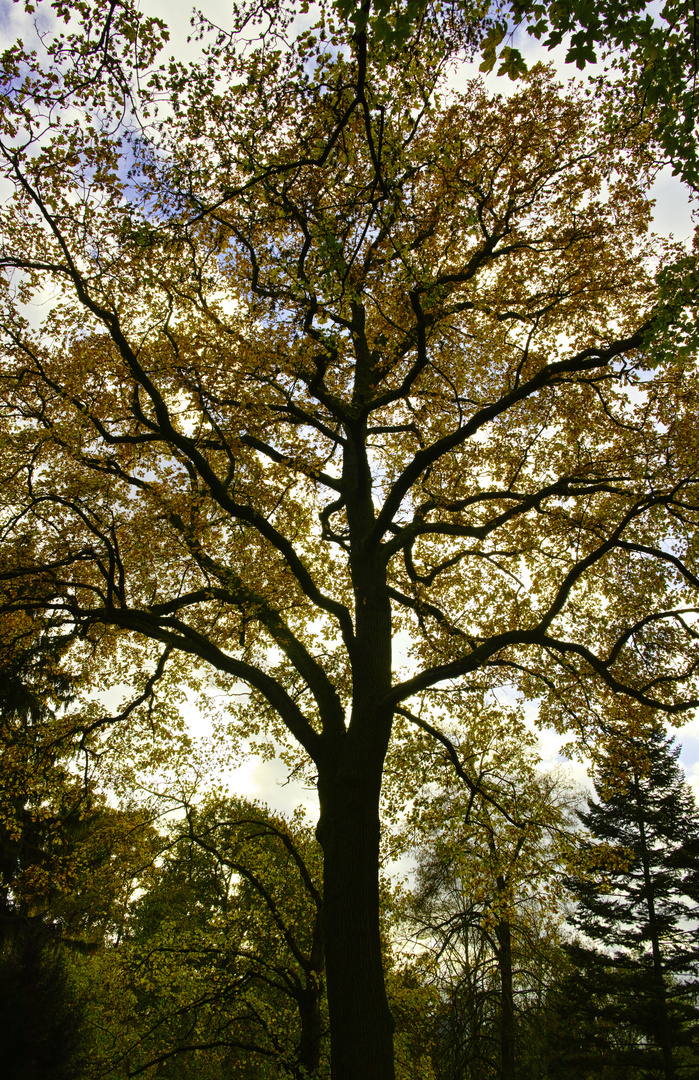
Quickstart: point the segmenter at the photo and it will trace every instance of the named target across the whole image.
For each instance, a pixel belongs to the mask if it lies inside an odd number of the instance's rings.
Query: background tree
[[[12,642],[4,635],[0,676],[0,1052],[7,1077],[58,1080],[81,1076],[90,1053],[85,994],[74,963],[75,952],[94,952],[121,922],[136,881],[152,858],[153,833],[146,813],[109,807],[94,775],[78,757],[80,734],[66,710],[80,683],[63,664],[66,642],[35,621],[23,619],[21,635],[12,627]]]
[[[597,759],[594,778],[597,796],[579,816],[593,839],[588,851],[589,873],[574,879],[572,885],[577,902],[573,922],[595,949],[578,946],[570,952],[578,970],[572,979],[580,987],[574,998],[583,1014],[591,1012],[603,1020],[611,1015],[637,1037],[630,1051],[618,1046],[615,1064],[639,1065],[643,1074],[663,1073],[666,1078],[695,1074],[698,1064],[694,1051],[687,1055],[684,1048],[696,1045],[699,954],[697,943],[699,848],[699,818],[692,794],[677,762],[679,750],[656,723],[645,739],[617,736]],[[610,1057],[610,1046],[598,1063]],[[592,1045],[604,1042],[598,1037]]]
[[[299,819],[287,822],[255,804],[212,797],[197,807],[187,804],[186,815],[173,823],[161,838],[161,854],[148,888],[131,905],[122,944],[94,966],[91,977],[98,1005],[91,1018],[96,1032],[102,1027],[111,1033],[111,1042],[102,1035],[98,1043],[102,1057],[92,1067],[114,1077],[138,1075],[156,1066],[164,1077],[218,1076],[235,1077],[304,1077],[328,1075],[323,1041],[328,1031],[324,992],[319,854],[312,830]],[[108,974],[108,993],[95,986]]]
[[[18,43],[3,55],[7,92],[1,147],[8,186],[1,263],[8,275],[3,301],[3,579],[9,611],[48,610],[108,656],[118,640],[151,640],[207,666],[224,685],[245,683],[251,696],[237,713],[241,737],[260,725],[294,742],[317,776],[324,869],[324,923],[334,1079],[393,1076],[392,1021],[384,989],[379,913],[379,811],[382,769],[396,711],[454,679],[465,687],[483,678],[552,694],[564,714],[582,721],[598,686],[674,713],[690,704],[697,643],[686,612],[694,606],[697,449],[695,367],[668,354],[649,378],[647,343],[673,320],[647,262],[674,255],[648,240],[648,186],[654,166],[642,131],[609,130],[584,95],[565,95],[538,69],[509,100],[490,99],[476,82],[456,97],[435,98],[448,40],[427,35],[423,48],[368,63],[366,50],[332,46],[336,28],[328,15],[328,42],[306,65],[307,35],[279,57],[279,22],[246,50],[220,32],[196,66],[151,66],[163,29],[130,9],[98,3],[81,8],[65,39],[47,36],[33,57]],[[38,330],[28,323],[26,303],[50,284],[55,300]],[[409,670],[391,652],[399,630],[413,642]]]
[[[2,1055],[4,1075],[10,1080],[24,1080],[29,1077],[39,1080],[71,1080],[80,1075],[87,1055],[87,1034],[82,1003],[59,940],[45,925],[32,925],[23,920],[17,920],[9,927],[5,924],[0,940],[0,1051]]]
[[[99,689],[99,680],[89,683],[85,676],[86,658],[75,658],[74,643],[37,620],[22,619],[20,636],[16,625],[0,627],[0,934],[19,920],[54,927],[62,939],[82,948],[117,934],[136,881],[152,861],[155,840],[151,808],[130,803],[114,806],[116,789],[133,780],[139,768],[152,769],[161,759],[163,743],[154,724],[147,724],[151,752],[138,754],[138,742],[143,733],[137,710],[147,695],[133,694],[125,711],[132,721],[132,740],[109,742],[102,732],[120,719],[105,714],[98,701],[88,700],[89,692]],[[181,747],[172,736],[168,741],[173,759]],[[120,752],[130,758],[126,766],[118,760]],[[109,800],[104,792],[109,783]]]
[[[577,846],[572,816],[574,796],[560,777],[542,772],[535,739],[516,710],[482,698],[468,701],[468,719],[461,719],[453,703],[450,718],[455,734],[439,767],[425,719],[421,743],[413,737],[401,751],[397,741],[392,754],[412,755],[397,771],[403,785],[408,774],[416,787],[409,792],[411,808],[399,835],[398,852],[407,841],[417,862],[415,887],[401,913],[404,927],[425,951],[425,972],[439,989],[441,1011],[436,1019],[435,1068],[440,1079],[539,1076],[543,1042],[540,1031],[544,1001],[556,970],[560,936],[558,928],[563,901],[562,874]],[[453,755],[457,755],[461,777],[453,768]]]
[[[13,915],[27,916],[40,895],[61,890],[71,856],[69,836],[81,814],[84,793],[77,777],[65,768],[73,748],[61,744],[57,711],[70,698],[71,684],[60,668],[60,649],[36,638],[18,652],[19,641],[5,652],[0,669],[0,879],[2,924]]]
[[[609,1080],[621,1074],[635,1080],[644,1080],[648,1075],[649,1054],[647,1042],[639,1027],[639,980],[631,967],[621,971],[608,955],[569,942],[564,945],[565,954],[561,956],[557,978],[550,987],[547,999],[545,1036],[542,1057],[546,1076],[554,1080],[570,1077],[576,1080]],[[661,1073],[657,1068],[651,1075],[657,1076]]]

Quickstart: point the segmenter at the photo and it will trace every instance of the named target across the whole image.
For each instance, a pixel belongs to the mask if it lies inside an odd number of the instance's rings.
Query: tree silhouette
[[[685,309],[654,276],[677,253],[648,236],[649,186],[657,166],[645,127],[608,126],[585,93],[564,93],[541,68],[527,75],[511,98],[490,98],[477,80],[452,96],[442,76],[464,45],[425,22],[411,49],[372,51],[327,9],[317,41],[303,29],[296,39],[273,5],[256,41],[214,29],[196,64],[156,62],[164,28],[131,3],[80,3],[64,37],[47,33],[33,52],[20,41],[1,56],[7,90],[0,141],[5,199],[0,264],[8,278],[2,297],[2,609],[10,616],[39,609],[70,628],[103,663],[147,640],[186,678],[202,667],[229,690],[244,683],[250,695],[235,711],[232,731],[243,740],[265,727],[317,779],[323,859],[323,916],[334,1079],[390,1080],[394,1073],[391,1016],[384,987],[379,911],[380,798],[384,763],[396,715],[425,716],[447,686],[512,685],[555,701],[561,724],[584,725],[596,694],[616,694],[674,714],[692,706],[699,644],[692,623],[697,584],[697,383],[691,347],[676,355],[673,335]],[[33,326],[26,307],[49,289],[54,298]],[[410,641],[411,665],[404,667],[393,645],[401,631]]]
[[[699,980],[699,814],[678,762],[679,748],[656,725],[645,739],[615,739],[598,761],[594,777],[596,796],[579,816],[593,838],[587,852],[589,871],[570,882],[577,900],[574,923],[595,948],[576,946],[569,951],[577,970],[578,992],[571,995],[580,1008],[597,1018],[597,1039],[607,1047],[603,1054],[592,1038],[585,1054],[601,1063],[606,1057],[653,1073],[661,1070],[667,1079],[697,1072],[697,1055],[684,1049],[696,1043],[698,1015],[696,1003]],[[625,1047],[617,1042],[616,1049],[600,1035],[605,1024],[611,1039],[624,1029],[631,1038]]]

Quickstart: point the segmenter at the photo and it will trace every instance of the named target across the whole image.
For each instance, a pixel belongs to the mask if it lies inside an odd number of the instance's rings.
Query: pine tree
[[[0,1057],[4,1080],[75,1080],[82,1075],[86,1048],[84,1008],[74,985],[67,956],[51,927],[33,922],[16,920],[9,925],[5,924],[0,935]]]
[[[699,813],[677,760],[681,749],[656,726],[646,740],[618,740],[599,760],[594,781],[596,795],[579,817],[590,833],[588,872],[570,883],[578,904],[573,923],[595,947],[570,949],[575,971],[562,995],[569,1021],[574,1021],[576,1011],[589,1014],[588,1047],[605,1042],[604,1055],[595,1051],[596,1064],[615,1058],[615,1065],[673,1078],[699,1075],[699,1060],[688,1050],[698,1030],[696,1000],[699,981]],[[606,1038],[610,1017],[615,1017],[615,1035]],[[569,1036],[576,1024],[568,1023],[565,1028]],[[625,1040],[617,1038],[622,1026]]]

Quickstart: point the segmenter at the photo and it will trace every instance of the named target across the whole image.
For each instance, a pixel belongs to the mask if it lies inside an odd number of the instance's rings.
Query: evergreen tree
[[[77,690],[77,680],[64,670],[62,659],[66,642],[42,631],[37,621],[26,620],[22,648],[9,648],[0,624],[0,1063],[0,1075],[8,1080],[77,1080],[89,1066],[88,1000],[83,983],[86,958],[118,939],[134,890],[144,887],[159,838],[151,826],[146,809],[111,807],[97,783],[97,770],[89,774],[78,757],[82,730],[66,710]]]
[[[567,1019],[561,1027],[566,1055],[580,1056],[570,1042],[585,1029],[585,1074],[603,1063],[671,1078],[699,1075],[699,1059],[689,1050],[697,1031],[696,995],[699,982],[699,814],[678,762],[679,748],[656,726],[646,739],[619,740],[600,757],[595,776],[596,798],[589,798],[587,811],[578,815],[592,836],[587,853],[589,871],[569,883],[579,902],[573,922],[595,948],[577,946],[570,951],[575,971],[565,984],[558,1004]],[[587,1014],[587,1025],[580,1026],[580,1014]]]
[[[0,1056],[3,1076],[8,1080],[74,1080],[81,1075],[85,1051],[83,1006],[74,987],[67,959],[56,935],[45,925],[17,920],[4,928],[0,938]]]
[[[59,926],[50,913],[51,902],[66,886],[71,858],[71,838],[80,820],[79,784],[71,783],[52,727],[57,709],[70,698],[70,681],[60,670],[60,648],[35,634],[30,647],[14,653],[0,646],[0,1058],[4,1077],[10,1080],[72,1080],[79,1075],[83,1047],[81,1010],[60,939]]]

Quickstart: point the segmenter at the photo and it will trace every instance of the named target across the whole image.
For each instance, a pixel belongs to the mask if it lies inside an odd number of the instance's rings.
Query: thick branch
[[[548,364],[523,384],[515,388],[496,402],[482,408],[467,422],[448,435],[416,453],[413,459],[394,483],[376,520],[374,534],[376,539],[382,538],[389,529],[401,504],[413,485],[425,471],[447,453],[459,446],[484,426],[545,386],[566,375],[606,366],[617,356],[642,346],[647,332],[652,324],[645,324],[631,337],[617,342],[606,349],[587,349],[566,360]]]

